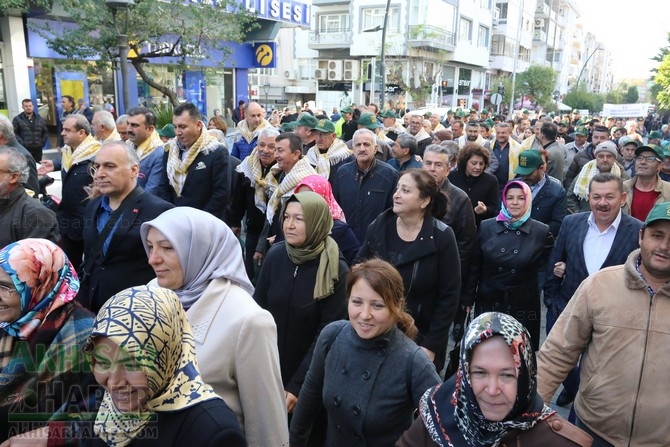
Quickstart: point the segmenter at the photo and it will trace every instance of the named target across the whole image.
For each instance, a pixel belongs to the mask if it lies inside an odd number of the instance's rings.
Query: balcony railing
[[[409,28],[408,45],[417,48],[440,49],[438,50],[453,51],[455,48],[455,33],[441,28],[425,25],[410,25]]]

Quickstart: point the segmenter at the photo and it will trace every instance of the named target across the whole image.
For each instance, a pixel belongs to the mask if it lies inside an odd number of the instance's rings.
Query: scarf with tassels
[[[251,185],[254,189],[254,201],[256,208],[265,214],[267,207],[267,201],[266,190],[272,176],[271,169],[268,169],[264,176],[263,173],[263,168],[258,155],[258,149],[254,148],[250,155],[249,155],[237,166],[236,171],[242,174],[249,180]]]
[[[589,184],[592,178],[600,172],[597,166],[597,160],[591,160],[583,166],[575,180],[575,185],[573,189],[574,194],[581,200],[588,200]],[[619,177],[621,176],[621,170],[618,164],[614,163],[612,167],[611,173]]]
[[[266,217],[269,223],[272,223],[274,215],[281,205],[281,198],[290,196],[299,182],[309,175],[319,175],[316,171],[310,164],[307,158],[303,157],[296,163],[289,173],[285,175],[284,179],[279,183],[276,176],[281,173],[281,169],[276,165],[271,168],[271,174],[268,178],[269,182],[267,195],[270,197],[266,211]]]
[[[180,151],[183,147],[178,143],[176,139],[169,140],[164,149],[168,152],[168,159],[166,168],[169,182],[175,191],[180,198],[188,170],[190,166],[199,153],[207,154],[217,149],[221,143],[215,137],[208,134],[205,125],[201,130],[201,134],[194,144],[188,150],[186,158],[183,161],[180,157]]]
[[[243,138],[248,142],[246,143],[250,143],[256,138],[257,138],[261,131],[266,128],[271,127],[270,123],[267,120],[263,119],[259,125],[253,130],[249,129],[247,121],[245,120],[240,121],[237,125],[237,130],[242,138]]]
[[[71,167],[84,161],[93,159],[101,146],[101,143],[89,134],[84,141],[74,150],[67,145],[62,148],[62,167],[65,172],[68,172]]]
[[[335,139],[333,143],[325,153],[321,153],[317,147],[313,146],[308,152],[306,156],[312,166],[314,166],[317,172],[325,178],[329,179],[331,166],[336,164],[346,159],[352,155],[353,151],[347,147],[346,143],[340,139]]]
[[[136,147],[136,151],[141,162],[149,155],[157,148],[163,145],[163,143],[157,131],[155,129],[146,140]]]

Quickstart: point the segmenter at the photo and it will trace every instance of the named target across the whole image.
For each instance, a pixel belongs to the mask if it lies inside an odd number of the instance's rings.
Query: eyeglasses
[[[14,293],[18,293],[16,289],[12,287],[2,284],[0,284],[0,294],[3,298],[7,298],[13,294]]]
[[[662,161],[658,157],[654,156],[644,156],[640,155],[635,157],[635,160],[639,161],[646,160],[647,162]]]

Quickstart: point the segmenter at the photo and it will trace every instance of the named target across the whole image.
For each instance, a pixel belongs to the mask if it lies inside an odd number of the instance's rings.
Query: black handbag
[[[459,321],[455,322],[452,334],[455,344],[454,348],[448,353],[448,363],[445,369],[444,381],[446,381],[458,371],[460,356],[461,343],[465,332],[471,321],[471,311],[465,312],[463,324]]]

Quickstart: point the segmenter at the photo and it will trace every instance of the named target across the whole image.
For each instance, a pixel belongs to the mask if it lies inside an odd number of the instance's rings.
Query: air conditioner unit
[[[535,28],[544,28],[544,24],[545,24],[544,20],[540,19],[535,19]]]
[[[328,68],[327,79],[330,80],[342,80],[342,74],[343,60],[329,60],[328,64]]]
[[[284,78],[287,80],[295,80],[297,77],[296,71],[294,70],[285,70],[284,73]]]
[[[327,78],[327,70],[325,69],[319,69],[315,70],[315,76],[314,74],[315,79],[320,80],[326,80]]]
[[[359,61],[355,60],[344,60],[343,80],[348,81],[354,81],[359,79],[360,73],[360,66]]]

